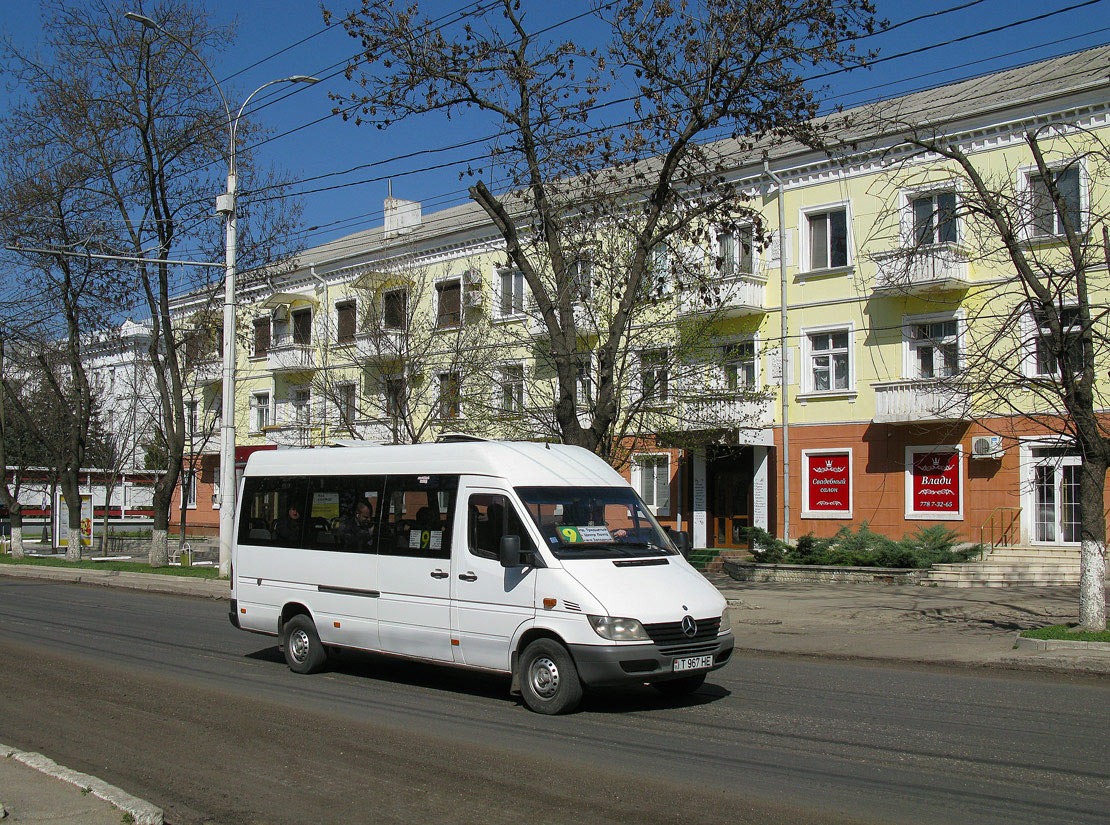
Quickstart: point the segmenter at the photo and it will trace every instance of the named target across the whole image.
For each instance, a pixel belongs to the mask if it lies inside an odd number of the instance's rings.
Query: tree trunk
[[[13,559],[22,559],[25,555],[22,538],[22,518],[21,511],[18,505],[10,508],[11,530],[11,552]]]
[[[1079,624],[1081,629],[1092,632],[1106,631],[1106,525],[1103,507],[1107,462],[1100,456],[1085,459],[1081,469],[1080,486],[1081,553],[1080,602]]]
[[[169,503],[165,501],[159,502],[160,493],[156,488],[155,495],[152,537],[149,558],[149,564],[153,567],[161,567],[168,565],[168,523]]]
[[[67,501],[69,532],[66,550],[66,561],[81,561],[81,499],[77,494],[75,504]]]
[[[106,483],[105,502],[102,523],[102,531],[100,541],[100,552],[102,556],[108,556],[108,533],[111,501],[115,485],[115,479],[113,478]]]

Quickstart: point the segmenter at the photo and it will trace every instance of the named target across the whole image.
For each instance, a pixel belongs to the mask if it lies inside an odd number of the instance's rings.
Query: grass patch
[[[1023,631],[1020,635],[1024,637],[1037,639],[1083,641],[1110,642],[1110,621],[1107,630],[1094,632],[1077,630],[1075,625],[1057,625]]]
[[[182,576],[201,578],[218,578],[218,571],[217,567],[188,567],[170,566],[153,568],[146,563],[117,561],[96,562],[89,560],[74,562],[53,558],[31,558],[15,559],[8,555],[0,555],[0,564],[29,565],[47,567],[112,570],[126,572],[134,572],[159,575]]]

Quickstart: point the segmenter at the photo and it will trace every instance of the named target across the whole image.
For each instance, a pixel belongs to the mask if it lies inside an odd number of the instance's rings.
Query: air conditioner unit
[[[469,286],[478,285],[481,283],[481,271],[475,268],[466,269],[462,274],[462,279],[464,284]]]
[[[469,290],[464,293],[463,298],[464,307],[472,308],[476,308],[480,307],[484,304],[485,296],[483,291],[479,290]]]
[[[1005,452],[1002,448],[1002,440],[1001,436],[980,436],[972,438],[971,458],[1000,458]]]

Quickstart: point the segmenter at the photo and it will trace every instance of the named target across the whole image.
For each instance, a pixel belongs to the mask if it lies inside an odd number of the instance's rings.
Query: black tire
[[[522,696],[526,705],[535,712],[550,715],[572,712],[582,700],[583,688],[574,661],[564,646],[550,639],[538,639],[527,646],[521,655],[519,661],[520,674],[519,679]]]
[[[653,687],[666,697],[676,698],[688,695],[696,691],[704,684],[707,674],[703,673],[680,678],[653,683]]]
[[[286,661],[290,669],[297,673],[306,674],[316,673],[323,669],[327,660],[327,652],[320,640],[313,622],[307,615],[300,614],[292,617],[283,625],[282,632],[283,649]]]

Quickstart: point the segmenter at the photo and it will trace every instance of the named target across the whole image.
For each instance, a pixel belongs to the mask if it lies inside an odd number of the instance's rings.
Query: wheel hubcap
[[[306,658],[308,654],[310,646],[310,640],[305,631],[299,629],[290,634],[289,643],[291,656],[298,662],[303,662]]]
[[[529,672],[529,678],[532,689],[539,696],[543,698],[550,698],[556,694],[559,688],[560,676],[558,667],[549,657],[540,657],[532,662]]]

